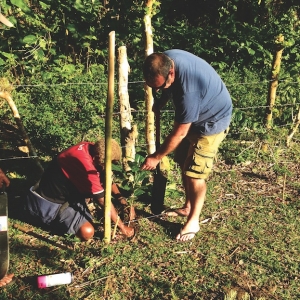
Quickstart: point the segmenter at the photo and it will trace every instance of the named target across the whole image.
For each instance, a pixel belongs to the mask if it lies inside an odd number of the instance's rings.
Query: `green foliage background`
[[[16,87],[13,95],[26,128],[37,150],[45,154],[55,152],[78,140],[85,138],[93,139],[96,135],[103,134],[104,126],[103,118],[106,98],[108,35],[111,30],[116,32],[116,48],[126,44],[129,63],[131,67],[130,82],[142,81],[141,65],[144,58],[144,35],[143,18],[146,11],[145,2],[135,0],[123,1],[109,0],[104,7],[104,1],[95,0],[91,1],[81,0],[51,1],[1,0],[2,13],[16,26],[10,29],[3,27],[0,33],[0,76],[8,78]],[[179,48],[192,52],[208,61],[219,73],[227,85],[232,96],[235,107],[231,130],[238,137],[241,129],[257,129],[262,125],[274,50],[276,38],[281,33],[285,37],[283,58],[277,105],[274,116],[274,125],[281,125],[292,121],[293,112],[298,109],[300,52],[299,47],[300,23],[299,18],[300,6],[297,0],[283,1],[277,0],[254,1],[222,0],[215,1],[201,0],[166,0],[161,2],[154,0],[152,22],[155,51],[162,51],[172,48]],[[138,111],[144,110],[144,100],[143,84],[129,84],[131,106]],[[136,122],[142,128],[143,116],[134,116]],[[166,124],[170,123],[172,116],[167,115]],[[169,129],[167,125],[162,125],[165,134]],[[4,109],[0,113],[9,116],[9,112]]]

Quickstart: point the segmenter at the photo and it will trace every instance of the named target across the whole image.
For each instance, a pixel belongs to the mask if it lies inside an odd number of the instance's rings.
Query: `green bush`
[[[107,81],[103,66],[99,65],[92,65],[88,73],[83,70],[82,66],[64,65],[60,67],[54,67],[41,75],[36,74],[30,78],[22,78],[22,82],[13,93],[13,98],[18,108],[21,118],[32,143],[39,154],[48,155],[52,155],[73,144],[86,139],[94,141],[100,136],[104,136],[105,116],[105,111],[107,95]],[[10,112],[6,109],[5,115],[11,116]]]

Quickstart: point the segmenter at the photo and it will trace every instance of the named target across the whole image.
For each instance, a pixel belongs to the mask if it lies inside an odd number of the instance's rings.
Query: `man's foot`
[[[195,232],[191,232],[183,233],[182,232],[181,230],[180,233],[177,235],[176,240],[181,242],[185,242],[193,239],[197,233],[199,231]]]
[[[200,229],[199,222],[198,222],[194,224],[188,224],[188,223],[181,229],[179,234],[176,236],[176,240],[179,241],[184,242],[192,240],[199,231]]]
[[[164,213],[168,216],[173,217],[181,216],[179,217],[187,217],[189,215],[190,211],[190,209],[188,208],[178,208],[176,209],[170,209]]]
[[[4,276],[0,281],[0,288],[2,288],[15,282],[15,279],[14,274],[8,274]]]

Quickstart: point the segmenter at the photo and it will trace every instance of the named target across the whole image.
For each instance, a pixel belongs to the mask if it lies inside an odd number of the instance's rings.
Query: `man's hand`
[[[157,158],[152,154],[152,155],[147,156],[141,167],[141,170],[154,170],[159,162],[160,160]]]
[[[0,170],[0,188],[2,188],[2,186],[4,183],[7,187],[8,185],[9,187],[10,181],[1,169]]]

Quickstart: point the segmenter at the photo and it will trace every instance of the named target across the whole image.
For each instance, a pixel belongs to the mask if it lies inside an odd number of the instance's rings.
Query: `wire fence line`
[[[23,160],[24,159],[33,159],[40,158],[40,157],[35,155],[35,156],[28,155],[26,156],[19,156],[4,158],[0,158],[0,161]],[[227,139],[233,134],[235,135],[240,134],[250,133],[253,135],[257,134],[258,132],[257,130],[247,129],[240,131],[235,131],[233,130],[229,131]],[[155,146],[155,143],[140,143],[137,141],[134,148],[147,149],[148,146]],[[280,125],[275,127],[283,128],[286,127],[292,128],[290,127],[294,124],[291,123],[290,124]],[[300,143],[300,139],[294,138],[294,141],[298,143],[299,141]],[[125,146],[119,146],[123,149],[125,149],[127,147]]]
[[[69,83],[49,84],[25,85],[14,85],[15,88],[31,88],[45,86],[53,87],[57,86],[78,85],[92,85],[96,86],[107,85],[107,83],[84,82],[74,83]],[[228,136],[230,138],[231,135],[244,134],[250,133],[253,134],[259,134],[268,130],[264,127],[263,120],[261,120],[261,125],[255,129],[247,128],[247,126],[242,128],[236,127],[231,129]],[[266,109],[270,106],[266,105],[236,106],[234,104],[233,109],[233,114],[239,110],[244,111],[259,109]],[[276,108],[295,107],[295,111],[298,111],[300,106],[300,102],[295,102],[290,103],[275,103],[271,108]],[[244,85],[264,85],[269,83],[274,80],[264,80],[262,81],[244,82],[240,82],[232,84],[227,84],[227,86]],[[148,111],[143,109],[135,109],[131,108],[130,112],[124,112],[127,113],[134,114],[143,115],[148,113]],[[0,161],[22,159],[37,158],[37,156],[24,156],[20,157],[0,158]],[[277,128],[292,128],[293,124],[294,116],[291,117],[291,122],[287,122],[284,124],[276,125]],[[300,85],[300,81],[295,81],[292,79],[286,79],[282,80],[278,80],[279,83],[288,83],[289,85],[294,84]],[[171,109],[160,110],[162,114],[175,114],[175,110]],[[136,148],[145,148],[151,145],[143,143],[139,144],[137,141]],[[145,84],[145,81],[131,81],[127,84]],[[282,95],[280,94],[286,91],[280,89],[280,84],[277,90],[277,96]],[[119,111],[114,111],[113,114],[115,116],[120,116],[122,113]],[[102,118],[106,117],[105,113],[102,114],[97,115]],[[299,141],[296,138],[295,141]]]
[[[22,157],[24,156],[20,157],[22,156],[18,157],[18,156],[16,157],[4,158],[0,158],[0,161],[8,161],[12,160],[25,159],[39,158],[39,156],[28,156],[24,157],[26,156]]]
[[[236,109],[242,110],[255,109],[259,108],[263,108],[265,109],[269,107],[268,105],[260,105],[258,106],[253,106],[241,107],[237,107],[233,106],[233,110],[238,110]],[[272,107],[274,108],[283,107],[291,107],[299,105],[300,107],[300,102],[295,103],[278,104],[274,104]],[[149,111],[145,110],[141,110],[131,109],[130,113],[140,113],[145,114]],[[162,113],[170,113],[175,114],[175,110],[166,110],[162,109],[161,112]],[[113,116],[121,115],[122,113],[123,112],[116,111],[114,113],[113,111]],[[100,114],[99,117],[104,117],[107,115],[103,114]]]
[[[69,83],[48,84],[26,85],[12,85],[16,88],[40,87],[43,86],[55,87],[56,86],[66,86],[75,85],[73,86],[79,85],[77,86],[84,85],[92,85],[96,86],[107,85],[107,83],[84,82],[74,83]],[[265,81],[245,82],[239,82],[232,84],[228,84],[226,85],[227,87],[239,85],[246,85],[265,84],[271,82],[275,80],[263,80]],[[261,108],[265,109],[269,107],[268,105],[248,106],[235,106],[234,104],[233,109],[236,110],[261,109]],[[298,103],[286,103],[282,104],[276,103],[271,107],[277,108],[282,107],[290,107],[300,105],[300,103],[296,102]],[[300,87],[300,81],[291,81],[290,79],[287,79],[283,80],[278,80],[279,83],[298,84]],[[279,96],[286,92],[284,90],[280,90],[280,85],[278,85],[276,96]],[[145,81],[130,81],[132,82],[128,82],[128,84],[145,84]],[[118,116],[119,112],[115,112],[113,114]],[[145,114],[145,111],[141,110],[138,111]],[[101,117],[104,117],[106,115],[101,114]],[[135,112],[135,110],[131,110],[131,112]],[[167,112],[169,110],[167,110],[163,112]]]
[[[108,85],[108,83],[106,82],[72,82],[74,83],[71,82],[67,83],[63,83],[47,84],[41,83],[41,84],[13,85],[13,87],[17,88],[28,87],[32,87],[49,86],[53,87],[54,86],[59,86],[80,85],[96,85],[94,86],[101,85]],[[239,85],[250,85],[267,84],[276,80],[272,79],[269,79],[271,80],[256,81],[250,82],[239,82],[230,84],[226,84],[226,81],[225,83],[227,87]],[[286,79],[282,80],[278,80],[277,79],[278,83],[283,83],[296,84],[300,85],[300,81],[299,80],[293,81],[290,80],[292,79]],[[129,81],[128,84],[145,84],[145,81],[142,80],[138,81],[140,80],[136,81]],[[126,85],[121,85],[122,88]],[[116,83],[118,83],[117,80]]]

